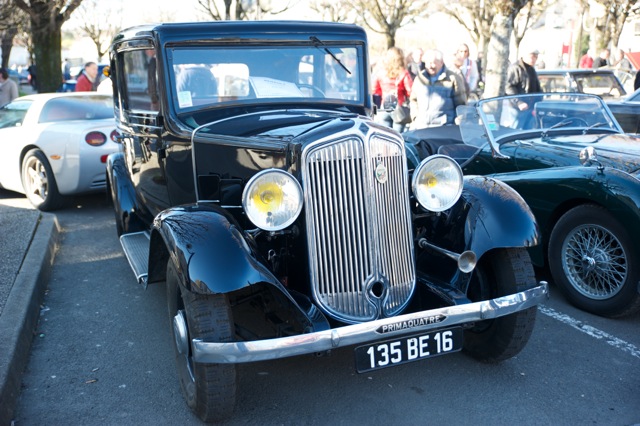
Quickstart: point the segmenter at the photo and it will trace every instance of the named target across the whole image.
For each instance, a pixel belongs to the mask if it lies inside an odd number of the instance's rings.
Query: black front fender
[[[520,247],[530,247],[539,244],[539,229],[533,213],[525,201],[516,191],[506,184],[493,178],[478,176],[465,177],[465,188],[463,194],[464,201],[470,205],[464,229],[465,249],[474,251],[479,258],[488,251],[495,248]]]
[[[120,234],[140,231],[144,230],[144,227],[135,214],[136,210],[136,205],[135,190],[132,182],[127,172],[126,164],[123,152],[117,152],[109,155],[107,159],[106,168],[108,187],[110,190],[110,196],[114,206],[118,230]]]
[[[240,231],[224,211],[214,206],[188,205],[169,209],[159,214],[154,221],[152,230],[150,259],[163,257],[154,255],[154,250],[159,250],[158,236],[162,239],[169,254],[176,264],[188,291],[199,293],[229,293],[257,283],[266,283],[277,287],[286,293],[277,278],[260,262],[256,259]],[[150,264],[150,272],[158,269]],[[155,276],[150,276],[152,282]]]
[[[538,226],[532,213],[527,204],[517,192],[507,185],[493,178],[477,176],[464,177],[464,187],[461,198],[451,209],[432,219],[431,224],[420,223],[426,230],[425,236],[430,243],[454,252],[460,253],[467,250],[473,251],[478,258],[490,250],[496,248],[519,247],[528,247],[538,244],[539,240]]]

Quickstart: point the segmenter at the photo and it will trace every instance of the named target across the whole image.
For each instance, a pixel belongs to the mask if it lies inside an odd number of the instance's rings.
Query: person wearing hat
[[[507,72],[507,80],[505,90],[506,95],[513,95],[533,93],[538,93],[542,92],[541,86],[535,69],[535,65],[540,52],[536,49],[531,49],[516,62],[511,64]],[[525,129],[531,124],[532,115],[530,110],[532,105],[520,99],[515,98],[512,102],[515,110],[514,113],[515,127]]]
[[[18,89],[17,85],[14,81],[9,78],[8,72],[6,68],[0,68],[0,107],[4,106],[10,102],[14,99],[18,97]]]

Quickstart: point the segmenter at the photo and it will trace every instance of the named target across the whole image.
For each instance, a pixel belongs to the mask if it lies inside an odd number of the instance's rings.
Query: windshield
[[[364,102],[363,53],[361,47],[352,46],[320,45],[316,46],[234,46],[195,48],[173,48],[169,50],[170,76],[174,106],[178,112],[234,104],[248,103],[256,105],[278,102],[288,103],[305,101],[360,105]]]
[[[33,101],[19,100],[8,104],[3,106],[0,110],[0,128],[14,127],[22,125],[22,123]]]
[[[458,110],[462,135],[465,142],[477,146],[489,139],[496,144],[506,138],[510,140],[524,133],[536,133],[546,136],[555,130],[580,134],[594,131],[603,132],[623,132],[601,99],[595,95],[575,94],[530,94],[488,99],[479,101],[474,108],[466,107]]]

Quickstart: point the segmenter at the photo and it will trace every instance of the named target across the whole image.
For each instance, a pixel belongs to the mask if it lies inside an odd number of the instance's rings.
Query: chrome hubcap
[[[177,349],[179,353],[183,355],[187,355],[189,347],[188,336],[186,321],[184,317],[184,310],[179,310],[176,314],[173,319],[173,327],[175,343]]]
[[[45,200],[48,192],[48,180],[44,166],[40,161],[35,158],[31,158],[27,164],[26,170],[27,174],[26,180],[27,186],[26,190],[28,194],[38,197]]]
[[[564,272],[572,286],[581,294],[591,299],[602,300],[615,296],[622,288],[627,278],[629,265],[626,252],[618,239],[608,229],[594,225],[583,225],[574,229],[567,235],[562,250],[562,264]]]

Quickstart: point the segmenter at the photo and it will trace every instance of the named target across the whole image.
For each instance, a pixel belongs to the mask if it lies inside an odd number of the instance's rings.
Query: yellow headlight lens
[[[288,173],[278,169],[269,169],[256,174],[247,184],[243,193],[243,206],[248,217],[259,228],[269,231],[276,231],[286,228],[296,220],[302,208],[302,190],[297,180]]]
[[[413,176],[412,185],[414,195],[421,206],[430,211],[437,212],[446,210],[453,206],[459,199],[462,191],[463,183],[463,175],[459,164],[449,157],[441,155],[434,155],[424,160],[416,169]]]

